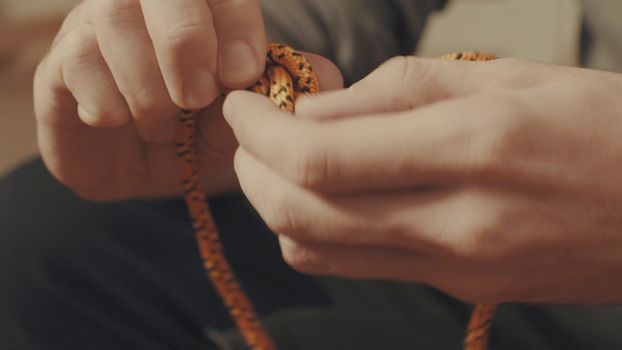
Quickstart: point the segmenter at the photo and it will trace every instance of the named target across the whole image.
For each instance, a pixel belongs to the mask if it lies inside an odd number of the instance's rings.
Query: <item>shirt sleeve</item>
[[[269,40],[286,43],[299,49],[320,54],[332,59],[341,69],[347,84],[358,81],[387,59],[396,55],[412,54],[425,25],[427,17],[430,13],[443,7],[447,0],[263,0],[262,4]]]

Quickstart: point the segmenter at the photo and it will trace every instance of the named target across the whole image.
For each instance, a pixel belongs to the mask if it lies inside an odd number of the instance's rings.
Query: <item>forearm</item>
[[[347,83],[355,82],[392,56],[412,53],[422,32],[428,15],[433,11],[442,7],[444,0],[306,0],[264,0],[262,3],[269,39],[284,42],[301,49],[321,54],[332,59],[341,68]]]

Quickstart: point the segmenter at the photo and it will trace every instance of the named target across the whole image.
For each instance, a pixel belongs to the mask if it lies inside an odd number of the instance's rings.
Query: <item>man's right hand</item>
[[[173,144],[179,108],[199,109],[209,106],[202,114],[198,124],[201,167],[207,171],[203,183],[209,194],[233,189],[238,185],[232,169],[232,160],[237,144],[222,116],[219,84],[234,88],[243,88],[252,84],[262,73],[265,65],[265,35],[259,0],[222,1],[218,0],[86,0],[77,6],[67,17],[48,56],[42,61],[35,76],[34,88],[39,144],[44,161],[54,176],[81,196],[93,200],[114,200],[136,198],[173,196],[179,193],[178,178]],[[335,75],[335,67],[316,57],[313,64],[326,67]]]

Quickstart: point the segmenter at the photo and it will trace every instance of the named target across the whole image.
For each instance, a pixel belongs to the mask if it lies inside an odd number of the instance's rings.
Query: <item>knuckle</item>
[[[322,261],[313,250],[306,247],[302,244],[288,240],[287,244],[281,244],[282,255],[285,262],[290,266],[301,273],[314,274],[322,273],[324,270]]]
[[[395,62],[396,86],[408,92],[415,81],[426,81],[432,77],[432,70],[430,64],[424,64],[420,58],[408,57],[400,57],[400,59]]]
[[[66,68],[72,68],[75,66],[91,65],[95,62],[99,63],[100,54],[99,53],[99,48],[95,34],[95,33],[91,25],[82,25],[66,35],[64,39],[66,42],[65,60]]]
[[[202,39],[206,30],[205,25],[200,23],[188,22],[181,22],[170,25],[162,35],[162,44],[174,53],[177,53],[201,46]]]
[[[386,110],[401,110],[414,108],[413,100],[410,93],[412,84],[411,80],[413,73],[413,59],[406,58],[394,61],[395,69],[393,82],[388,89],[389,93],[386,100],[386,105],[384,106]]]
[[[292,215],[292,206],[291,195],[283,191],[276,191],[272,195],[264,217],[264,220],[267,226],[275,233],[293,237],[301,235],[300,228],[297,227]]]
[[[465,232],[463,233],[462,238],[456,246],[454,246],[454,253],[460,260],[467,261],[471,263],[491,263],[498,250],[491,242],[493,241],[493,237],[498,234],[497,228],[490,225],[481,225],[481,226],[470,228]]]
[[[344,231],[348,232],[365,231],[382,233],[382,239],[388,242],[402,242],[409,245],[412,244],[413,248],[420,247],[421,241],[413,241],[413,233],[420,233],[421,228],[414,224],[409,220],[404,218],[399,215],[393,215],[389,214],[382,216],[382,220],[376,220],[369,218],[365,218],[351,226],[345,227]]]
[[[453,240],[448,243],[450,254],[461,262],[475,266],[500,262],[505,255],[507,242],[505,242],[506,236],[504,231],[505,217],[504,211],[498,203],[475,189],[466,193],[463,197],[461,216],[454,224]]]
[[[402,96],[408,97],[408,102],[412,104],[410,97],[412,93],[413,86],[419,82],[425,82],[427,88],[423,91],[419,91],[418,93],[429,93],[438,90],[441,86],[436,82],[437,78],[434,72],[433,65],[428,61],[424,61],[423,59],[410,56],[401,58],[396,65],[395,89],[399,91]],[[444,69],[448,69],[451,67],[447,67]]]
[[[486,63],[491,67],[485,67],[485,65],[475,67],[483,70],[486,69],[488,73],[492,73],[495,75],[490,77],[489,82],[487,87],[492,90],[500,88],[528,88],[539,84],[550,76],[549,70],[543,69],[541,65],[535,63],[509,58],[501,58]]]
[[[382,71],[384,75],[388,75],[394,79],[398,79],[402,78],[404,73],[410,72],[411,61],[413,61],[412,57],[404,56],[396,56],[391,58],[379,67],[378,71]]]
[[[488,174],[493,175],[509,169],[519,155],[527,150],[523,147],[527,136],[528,138],[531,130],[536,130],[539,126],[534,124],[527,111],[523,111],[522,105],[515,101],[502,101],[505,97],[497,97],[497,103],[493,102],[488,106],[494,112],[482,114],[477,122],[470,127],[478,128],[473,133],[477,136],[472,139],[472,148],[469,154],[471,159],[468,163],[471,167],[470,171],[478,175]]]
[[[369,81],[371,89],[375,91],[382,91],[383,97],[383,104],[381,108],[388,111],[413,109],[420,103],[432,102],[439,99],[446,94],[442,84],[437,83],[438,77],[434,68],[434,64],[428,60],[423,59],[410,56],[397,56],[390,59],[377,70]],[[427,88],[421,89],[414,94],[413,90],[423,82]],[[445,67],[446,70],[452,67]]]
[[[375,77],[370,81],[372,89],[383,91],[383,104],[381,108],[387,111],[409,109],[413,107],[412,99],[410,94],[411,90],[413,72],[416,71],[414,59],[404,56],[397,56],[390,59],[378,69]]]
[[[101,16],[115,20],[120,20],[128,18],[128,14],[130,14],[137,10],[138,0],[105,0],[101,1],[98,1],[96,6],[100,16]]]
[[[295,155],[295,164],[293,179],[297,185],[308,188],[320,188],[325,184],[328,173],[328,157],[327,153],[320,143],[314,142],[305,142],[307,143],[302,143]]]

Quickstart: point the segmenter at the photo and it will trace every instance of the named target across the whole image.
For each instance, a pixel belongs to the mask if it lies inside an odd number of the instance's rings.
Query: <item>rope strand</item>
[[[176,150],[181,183],[189,215],[192,221],[199,250],[207,275],[223,302],[249,348],[253,350],[276,350],[276,346],[270,335],[262,324],[252,304],[240,286],[225,256],[216,226],[206,199],[206,194],[200,185],[200,173],[198,151],[195,140],[198,111],[182,110],[176,137]],[[285,45],[271,43],[267,45],[267,53],[268,63],[263,77],[248,89],[269,97],[281,110],[294,113],[296,100],[300,95],[319,93],[319,81],[309,62],[302,54]],[[475,307],[465,335],[464,350],[486,350],[489,331],[497,306],[482,304]],[[484,61],[494,59],[492,55],[468,52],[445,55],[442,59],[459,60]]]

